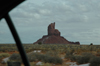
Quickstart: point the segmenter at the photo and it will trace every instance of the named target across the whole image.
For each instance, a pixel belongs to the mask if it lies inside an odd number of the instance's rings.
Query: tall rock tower
[[[55,28],[55,23],[56,22],[52,23],[48,26],[48,36],[55,35],[56,36],[60,36],[60,32],[56,29]]]

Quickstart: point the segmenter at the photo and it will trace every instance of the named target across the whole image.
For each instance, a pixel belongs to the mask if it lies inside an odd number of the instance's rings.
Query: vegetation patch
[[[51,63],[56,64],[60,64],[64,65],[62,64],[64,60],[65,62],[67,58],[68,62],[69,60],[77,62],[78,64],[91,63],[91,65],[93,65],[92,62],[98,61],[98,60],[93,61],[93,58],[97,57],[96,56],[100,57],[100,45],[77,45],[61,44],[40,44],[42,45],[36,44],[23,44],[23,45],[25,49],[28,54],[27,53],[28,58],[31,63],[35,62],[33,65],[38,61],[40,61],[46,64],[53,64]],[[1,51],[0,56],[1,60],[5,57],[6,57],[10,56],[10,60],[14,61],[18,61],[22,62],[20,55],[14,52],[11,51],[18,51],[18,50],[15,44],[1,44],[0,47],[0,53]],[[35,50],[41,50],[40,54],[33,52]],[[64,57],[65,54],[65,60],[64,58],[62,59],[59,57]],[[5,52],[7,54],[1,54]],[[8,54],[12,54],[12,55],[11,56]],[[15,53],[13,54],[11,53]],[[100,62],[96,62],[98,63]]]
[[[92,57],[96,57],[90,53],[84,52],[86,53],[82,53],[81,56],[79,56],[77,60],[76,60],[78,64],[81,64],[88,63]]]
[[[88,66],[100,66],[100,57],[94,57],[89,61],[90,65]]]
[[[79,64],[89,63],[87,62],[89,62],[91,58],[96,57],[91,53],[86,53],[88,52],[83,53],[80,55],[74,55],[68,52],[67,52],[65,56],[65,58],[72,60],[70,61],[75,61]]]
[[[0,59],[5,57],[9,57],[11,55],[8,53],[0,53]]]
[[[37,61],[42,61],[46,63],[50,63],[61,64],[63,63],[63,60],[59,57],[54,57],[49,55],[43,54],[33,53],[29,53],[28,55],[27,53],[28,59],[30,62]],[[10,58],[11,61],[18,61],[22,62],[21,58],[19,54],[18,54],[15,53],[11,55]]]
[[[9,57],[9,61],[15,61],[22,62],[22,60],[20,54],[14,53]]]

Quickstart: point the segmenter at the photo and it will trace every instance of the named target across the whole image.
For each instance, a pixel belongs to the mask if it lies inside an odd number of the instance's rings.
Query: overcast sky
[[[36,41],[40,38],[42,38],[43,35],[47,35],[47,28],[50,23],[54,22],[56,23],[56,27],[55,28],[59,30],[61,32],[61,36],[65,37],[67,40],[72,41],[78,41],[82,44],[87,44],[89,45],[91,43],[96,44],[100,44],[100,0],[29,0],[25,1],[21,4],[15,8],[9,13],[11,17],[21,39],[22,43],[32,43]],[[15,43],[8,27],[4,19],[3,18],[0,22],[0,43]]]

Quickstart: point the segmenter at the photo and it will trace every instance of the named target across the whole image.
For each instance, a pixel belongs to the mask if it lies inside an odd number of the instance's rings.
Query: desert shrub
[[[41,43],[43,42],[38,42],[39,45],[43,44]]]
[[[81,55],[85,57],[88,57],[89,59],[95,56],[91,53],[87,52],[83,52]]]
[[[63,60],[61,58],[57,57],[55,57],[56,61],[56,63],[61,64],[63,63]]]
[[[66,57],[68,57],[68,59],[72,60],[70,61],[75,61],[79,64],[82,64],[88,62],[88,60],[86,59],[89,59],[83,56],[77,55],[70,55]]]
[[[90,45],[93,45],[93,43],[90,43]]]
[[[79,55],[77,62],[78,64],[82,64],[87,63],[89,62],[89,58],[88,57],[80,56]]]
[[[11,55],[8,53],[1,53],[0,56],[0,58],[7,57]]]
[[[70,50],[70,53],[73,54],[75,52],[74,48]]]
[[[27,48],[26,46],[25,50],[27,53],[33,51],[33,48],[28,48],[30,47]]]
[[[28,59],[30,62],[37,61],[37,58],[35,56],[31,57],[33,56],[28,56]]]
[[[42,61],[46,63],[46,62],[50,63],[61,64],[63,63],[62,59],[58,57],[53,56],[55,57],[48,55],[41,55],[41,57],[40,57]]]
[[[92,57],[96,57],[90,53],[82,53],[81,56],[78,57],[77,62],[79,64],[81,64],[88,63]]]
[[[56,46],[52,46],[51,49],[52,50],[54,51],[58,49],[57,48]]]
[[[62,59],[58,57],[55,57],[44,55],[44,58],[42,58],[42,61],[46,63],[46,62],[50,63],[61,64],[63,63]]]
[[[72,53],[68,51],[69,52],[66,52],[65,58],[70,59],[71,56],[72,58]]]
[[[42,59],[41,60],[46,63],[50,61],[49,60],[50,56],[46,55],[42,55]]]
[[[80,56],[76,55],[72,55],[71,57],[70,55],[70,60],[73,61],[77,61]]]
[[[63,62],[61,58],[57,57],[51,57],[49,60],[50,63],[61,64],[63,63],[61,62]]]
[[[30,62],[37,61],[38,61],[37,58],[37,56],[40,54],[34,53],[29,53],[28,55],[27,53],[28,59]]]
[[[62,64],[62,62],[63,62],[61,58],[57,57],[49,56],[51,55],[42,54],[34,53],[30,53],[29,55],[28,53],[28,58],[30,62],[35,61],[42,61],[46,63],[53,63],[58,64]]]
[[[14,53],[10,56],[9,60],[12,61],[17,61],[22,62],[22,60],[20,54]]]
[[[53,57],[58,57],[58,52],[49,51],[45,53],[47,54],[45,55],[55,56]]]
[[[79,56],[80,55],[72,55],[72,53],[68,52],[67,52],[65,56],[65,58],[72,60],[70,61],[75,61],[79,64],[88,63],[91,58],[95,56],[90,53],[85,52],[83,53]]]
[[[100,66],[100,57],[93,57],[90,61],[89,60],[90,64],[89,66]]]
[[[77,59],[77,58],[81,57],[77,55],[73,55],[74,51],[75,50],[70,50],[72,51],[68,51],[65,56],[65,58],[70,59],[72,61],[76,61]]]

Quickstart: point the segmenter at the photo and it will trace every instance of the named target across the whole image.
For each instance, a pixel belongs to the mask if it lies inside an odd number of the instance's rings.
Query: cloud
[[[42,37],[42,35],[48,34],[47,33],[47,26],[52,22],[56,22],[56,28],[60,30],[58,31],[61,31],[61,35],[72,41],[76,41],[78,40],[82,43],[89,43],[93,41],[95,43],[100,43],[99,41],[100,29],[99,31],[100,25],[99,27],[100,21],[100,14],[99,16],[100,10],[100,0],[90,0],[92,1],[86,0],[54,0],[33,0],[29,0],[24,2],[17,7],[13,9],[10,13],[12,19],[21,38],[22,42],[30,43],[34,42],[38,39]],[[6,24],[5,20],[2,20],[0,26],[0,34],[4,35],[2,36],[7,36],[11,38],[9,34],[7,29],[5,28],[8,28]],[[4,39],[8,42],[6,39],[10,39],[6,37]],[[11,39],[10,41],[12,42]],[[1,42],[3,42],[2,40]]]

